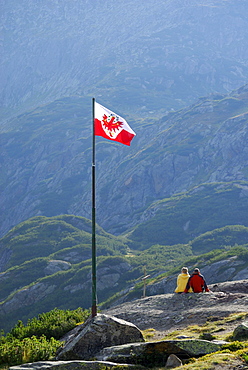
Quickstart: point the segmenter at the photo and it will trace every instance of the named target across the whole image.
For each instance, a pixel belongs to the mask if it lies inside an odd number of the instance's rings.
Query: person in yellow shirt
[[[177,286],[175,290],[176,293],[183,293],[186,287],[188,280],[190,276],[189,272],[187,267],[183,267],[180,274],[178,275],[177,280]],[[192,289],[190,288],[189,292],[192,292]]]

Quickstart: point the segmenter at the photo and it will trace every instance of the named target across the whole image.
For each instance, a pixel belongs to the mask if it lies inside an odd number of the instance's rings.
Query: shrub
[[[8,334],[5,337],[1,332],[0,341],[0,364],[14,365],[29,362],[41,361],[47,360],[55,356],[57,349],[61,346],[61,342],[57,340],[73,328],[80,322],[80,323],[84,322],[89,315],[89,311],[79,308],[75,310],[60,310],[56,308],[49,312],[40,314],[37,318],[30,319],[25,327],[20,319]]]
[[[38,317],[29,320],[26,326],[19,320],[17,324],[13,328],[7,336],[12,336],[20,340],[27,337],[37,336],[38,337],[44,335],[48,338],[52,338],[59,339],[74,327],[75,327],[78,322],[84,322],[89,315],[89,311],[79,308],[75,310],[63,310],[55,308],[52,311],[38,315]]]
[[[39,338],[33,336],[30,338],[25,338],[21,340],[14,338],[5,342],[0,343],[0,364],[4,364],[13,365],[19,364],[27,362],[33,362],[43,360],[47,360],[51,358],[55,355],[57,350],[61,345],[62,343],[58,341],[51,337],[48,341],[44,335]]]

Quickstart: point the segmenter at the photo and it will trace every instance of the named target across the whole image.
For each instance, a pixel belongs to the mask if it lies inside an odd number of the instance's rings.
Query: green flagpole
[[[96,231],[95,233],[96,227],[96,221],[95,188],[95,127],[94,123],[95,113],[95,98],[93,98],[92,101],[93,124],[93,135],[92,156],[92,312],[92,317],[95,317],[97,314],[97,309],[96,288]]]

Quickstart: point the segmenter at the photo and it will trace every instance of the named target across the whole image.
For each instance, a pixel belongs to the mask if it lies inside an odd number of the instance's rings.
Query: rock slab
[[[13,366],[8,369],[13,370],[43,370],[47,369],[52,370],[95,370],[110,369],[114,367],[116,369],[120,368],[121,369],[125,368],[127,370],[133,367],[133,365],[127,364],[119,364],[110,362],[94,361],[40,361],[40,362],[21,364],[22,365]],[[134,367],[138,370],[139,368],[142,369],[142,367]]]
[[[197,357],[212,353],[221,350],[222,344],[210,342],[205,340],[190,339],[188,340],[167,340],[154,342],[134,343],[104,348],[100,353],[96,355],[96,360],[107,361],[111,361],[119,363],[123,363],[140,364],[146,366],[164,366],[168,358],[172,354],[181,359],[185,359],[191,357]]]
[[[67,335],[65,345],[58,352],[56,358],[58,360],[90,360],[94,358],[96,354],[106,347],[110,347],[116,345],[120,345],[128,343],[144,342],[144,338],[140,330],[134,324],[115,317],[102,314],[98,314],[97,316],[89,319],[83,324],[74,329]]]

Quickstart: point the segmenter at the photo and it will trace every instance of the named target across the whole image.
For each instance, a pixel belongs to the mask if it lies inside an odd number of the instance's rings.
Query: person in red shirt
[[[184,292],[184,293],[188,293],[189,289],[192,288],[193,292],[196,293],[208,292],[210,291],[207,285],[203,276],[203,275],[200,274],[200,270],[197,268],[195,268],[193,274],[190,276],[185,289]]]

